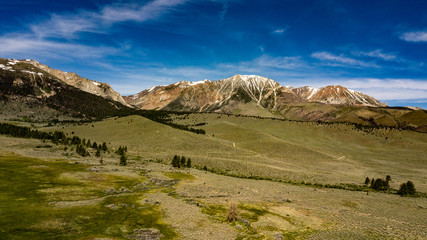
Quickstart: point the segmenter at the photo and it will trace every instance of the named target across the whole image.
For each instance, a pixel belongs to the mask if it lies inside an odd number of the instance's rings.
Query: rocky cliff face
[[[28,60],[27,63],[34,65],[34,66],[43,70],[70,85],[82,90],[110,100],[116,101],[124,105],[128,105],[128,103],[123,99],[121,95],[112,89],[108,84],[95,81],[85,78],[81,77],[75,73],[66,72],[54,69],[51,68],[34,60]]]

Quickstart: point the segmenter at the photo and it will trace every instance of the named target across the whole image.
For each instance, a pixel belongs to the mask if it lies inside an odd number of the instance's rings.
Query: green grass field
[[[60,161],[45,161],[40,159],[24,157],[3,152],[0,155],[0,184],[1,188],[0,197],[0,239],[90,239],[107,237],[117,239],[125,239],[133,234],[134,229],[147,228],[157,228],[164,237],[169,238],[176,236],[175,232],[161,220],[161,213],[155,205],[138,203],[144,192],[136,191],[111,194],[104,191],[111,188],[118,189],[123,187],[132,189],[135,183],[143,182],[144,178],[136,176],[121,176],[119,172],[108,173],[92,172],[87,170],[88,166]]]

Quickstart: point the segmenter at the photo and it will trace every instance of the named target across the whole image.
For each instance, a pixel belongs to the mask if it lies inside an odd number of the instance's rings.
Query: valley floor
[[[224,176],[193,168],[176,169],[167,164],[157,163],[151,159],[130,153],[127,166],[118,166],[118,157],[106,154],[101,165],[99,157],[81,157],[64,149],[62,145],[42,148],[36,146],[49,144],[39,140],[23,139],[0,136],[0,186],[0,239],[198,239],[427,239],[426,213],[427,207],[427,198],[413,198],[377,192],[361,192],[294,185],[270,181],[245,179]],[[238,220],[234,222],[227,222],[227,213],[231,205],[237,206]]]

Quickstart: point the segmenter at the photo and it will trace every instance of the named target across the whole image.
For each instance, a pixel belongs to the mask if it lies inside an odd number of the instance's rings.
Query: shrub
[[[238,218],[238,211],[237,207],[235,203],[231,203],[227,212],[227,219],[229,222],[233,222],[237,220]]]

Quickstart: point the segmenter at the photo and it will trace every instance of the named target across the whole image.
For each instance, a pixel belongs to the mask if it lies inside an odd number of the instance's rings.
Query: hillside
[[[34,66],[30,61],[24,61],[0,59],[0,93],[1,99],[0,110],[2,119],[19,119],[37,121],[37,120],[70,119],[90,119],[103,118],[107,116],[121,115],[133,110],[125,106],[118,102],[106,99],[84,91],[72,86],[52,75],[44,70]]]
[[[26,62],[31,64],[38,68],[43,70],[55,77],[65,82],[66,83],[86,92],[88,92],[101,97],[118,102],[124,105],[128,105],[124,100],[120,94],[112,89],[107,83],[103,83],[91,80],[81,77],[75,73],[70,72],[66,72],[59,70],[53,69],[46,65],[40,63],[34,60],[26,61]]]
[[[367,176],[393,175],[396,181],[395,188],[399,186],[398,179],[413,179],[420,191],[427,192],[427,182],[422,177],[425,171],[427,135],[410,131],[400,131],[396,129],[371,129],[361,130],[349,124],[321,124],[310,122],[298,122],[231,116],[220,114],[206,114],[175,115],[174,123],[192,126],[206,130],[207,135],[200,135],[175,129],[138,116],[131,116],[123,118],[113,118],[91,124],[78,126],[68,125],[46,128],[46,131],[59,130],[99,142],[111,142],[113,147],[128,146],[130,154],[138,155],[146,159],[157,159],[169,164],[171,156],[178,155],[190,157],[194,165],[201,168],[205,165],[209,168],[221,170],[231,174],[262,177],[331,184],[346,183],[357,183]]]

